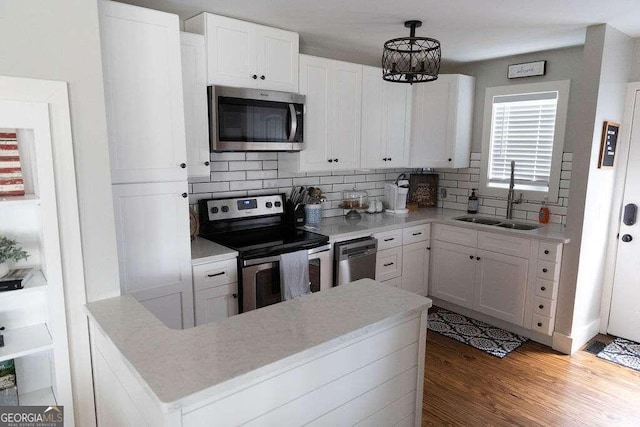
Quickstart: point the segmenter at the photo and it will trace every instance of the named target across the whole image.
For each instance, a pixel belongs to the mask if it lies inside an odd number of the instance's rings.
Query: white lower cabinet
[[[433,296],[452,303],[468,308],[472,308],[473,304],[473,289],[475,281],[476,271],[476,249],[460,245],[435,240],[432,245],[432,253],[430,293]]]
[[[421,242],[409,244],[403,246],[403,255],[402,259],[403,263],[402,274],[402,289],[421,295],[426,296],[428,291],[427,287],[429,274],[429,258],[430,252],[429,241],[427,240]]]
[[[384,250],[377,253],[376,262],[376,280],[381,281],[385,281],[402,276],[403,248],[399,246],[394,248]]]
[[[473,308],[482,313],[522,326],[524,317],[528,269],[528,259],[521,258],[482,250],[478,250],[476,256],[477,262],[476,280],[474,288],[474,297]]]
[[[195,306],[195,320],[196,326],[220,320],[238,314],[238,289],[237,260],[234,258],[227,260],[197,265],[193,266],[193,282]]]

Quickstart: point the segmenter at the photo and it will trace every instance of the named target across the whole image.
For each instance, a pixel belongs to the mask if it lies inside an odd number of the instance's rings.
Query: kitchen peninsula
[[[173,426],[234,425],[241,424],[262,425],[285,419],[292,425],[351,425],[361,421],[373,425],[421,425],[427,309],[432,305],[429,299],[367,279],[363,280],[186,330],[170,330],[131,296],[122,296],[88,304],[98,421],[102,425],[156,425]]]

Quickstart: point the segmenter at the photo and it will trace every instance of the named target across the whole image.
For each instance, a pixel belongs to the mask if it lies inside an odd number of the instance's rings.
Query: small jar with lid
[[[343,200],[341,204],[341,208],[346,209],[368,209],[368,195],[367,191],[361,190],[357,190],[354,186],[354,189],[350,190],[343,191]]]

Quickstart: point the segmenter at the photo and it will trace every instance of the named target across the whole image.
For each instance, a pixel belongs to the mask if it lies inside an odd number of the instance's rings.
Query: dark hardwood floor
[[[584,351],[578,351],[571,357],[557,353],[548,347],[529,341],[502,360],[428,330],[424,388],[423,426],[459,425],[464,426],[489,425],[493,426],[534,425],[557,426],[604,426],[617,425],[640,426],[640,373],[600,359]],[[595,338],[607,342],[607,337],[600,336]]]

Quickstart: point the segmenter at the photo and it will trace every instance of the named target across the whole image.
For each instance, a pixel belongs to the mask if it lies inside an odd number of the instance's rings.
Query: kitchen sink
[[[465,222],[481,224],[488,225],[497,225],[501,223],[501,221],[492,219],[485,218],[471,217],[459,217],[457,218],[453,218],[456,220]]]
[[[454,220],[470,223],[480,224],[494,226],[508,229],[521,230],[533,230],[541,227],[541,226],[530,224],[511,222],[488,218],[466,216],[454,218]]]
[[[496,225],[498,227],[510,229],[521,230],[533,230],[541,227],[537,225],[526,224],[520,223],[501,223]]]

